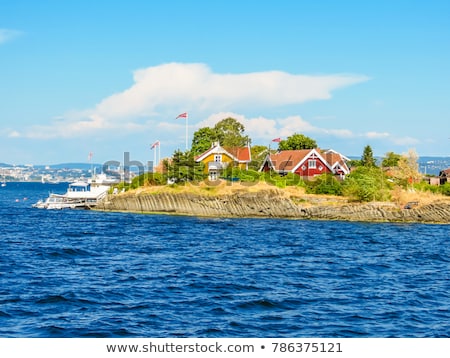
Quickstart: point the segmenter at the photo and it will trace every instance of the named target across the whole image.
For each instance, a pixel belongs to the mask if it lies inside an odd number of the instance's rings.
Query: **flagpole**
[[[186,152],[188,149],[188,113],[186,116]]]
[[[185,125],[185,138],[186,144],[185,142],[186,147],[186,151],[187,151],[189,147],[188,144],[188,112],[183,112],[185,113],[182,113],[175,118],[176,119],[180,118],[184,118],[186,120]]]
[[[154,157],[153,166],[152,170],[153,168],[153,173],[155,172],[156,162],[156,150],[158,149],[154,148],[153,147],[154,153]]]

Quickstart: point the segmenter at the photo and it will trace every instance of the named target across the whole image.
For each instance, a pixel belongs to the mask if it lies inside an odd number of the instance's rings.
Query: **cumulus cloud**
[[[348,129],[334,129],[322,128],[315,125],[304,119],[300,116],[290,116],[283,118],[272,119],[261,116],[252,118],[248,118],[244,115],[231,112],[220,112],[210,116],[205,120],[199,123],[196,128],[206,127],[204,126],[212,127],[218,122],[224,118],[231,117],[237,120],[244,125],[247,134],[252,138],[268,140],[272,139],[275,137],[283,137],[285,138],[294,134],[295,133],[302,133],[310,135],[320,135],[344,138],[354,137],[358,136]]]
[[[326,128],[318,126],[317,123],[312,123],[297,115],[274,119],[262,117],[247,118],[245,115],[232,112],[220,112],[211,115],[205,120],[197,124],[193,130],[203,127],[213,127],[216,123],[225,118],[230,117],[234,118],[244,125],[247,134],[252,138],[258,140],[270,140],[276,137],[286,138],[296,133],[301,133],[310,136],[330,137],[338,139],[342,139],[363,138],[371,140],[385,141],[400,146],[410,146],[420,143],[417,139],[409,137],[398,137],[387,132],[381,132],[371,131],[364,133],[356,133],[349,129],[341,128]]]
[[[280,71],[272,71],[236,74],[226,74],[214,73],[207,65],[199,63],[190,64],[178,63],[170,63],[134,71],[133,77],[134,83],[128,89],[105,98],[92,108],[63,114],[63,120],[56,121],[46,126],[37,126],[21,134],[22,136],[48,138],[86,135],[101,130],[125,128],[129,130],[140,129],[144,120],[166,121],[180,112],[194,110],[198,116],[206,117],[213,112],[235,110],[243,111],[254,108],[263,109],[303,103],[308,101],[329,99],[333,90],[367,81],[368,77],[360,75],[338,74],[316,76],[292,74]],[[260,127],[255,117],[248,125],[256,130]],[[259,121],[268,121],[263,127],[274,125],[271,121],[259,117]],[[297,126],[302,126],[297,119]]]
[[[0,45],[7,42],[12,40],[20,35],[21,33],[20,31],[8,29],[0,29]]]
[[[136,117],[163,112],[169,108],[183,110],[187,107],[195,109],[200,112],[232,110],[248,108],[253,106],[266,107],[280,106],[330,98],[333,90],[367,81],[369,77],[358,75],[348,75],[340,74],[317,76],[299,75],[278,71],[273,71],[237,74],[220,74],[212,72],[208,65],[197,63],[191,64],[171,63],[134,71],[134,83],[129,89],[106,98],[97,105],[94,111],[105,118]]]

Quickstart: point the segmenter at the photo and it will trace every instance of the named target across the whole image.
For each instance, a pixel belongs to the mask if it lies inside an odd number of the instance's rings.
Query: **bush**
[[[301,177],[296,174],[292,173],[288,173],[285,175],[281,175],[273,171],[269,171],[271,172],[266,172],[262,174],[262,178],[267,184],[273,185],[280,188],[284,188],[287,186],[300,186],[304,188],[305,184]]]
[[[342,189],[342,184],[331,174],[324,174],[317,177],[313,180],[308,182],[306,187],[307,193],[314,194],[323,194],[334,195],[338,196],[342,195],[343,190]]]
[[[226,170],[224,172],[222,177],[227,180],[231,180],[233,181],[238,180],[245,183],[257,183],[260,179],[262,174],[254,170],[244,170],[237,167],[228,166]]]
[[[387,180],[386,176],[379,168],[373,167],[359,167],[347,176],[342,186],[343,194],[352,198],[355,200],[364,202],[371,201],[385,201],[390,199],[390,193],[391,185]]]
[[[167,182],[167,177],[164,175],[160,173],[155,173],[149,172],[138,176],[133,179],[130,185],[131,188],[134,189],[144,186],[152,186],[165,185]]]
[[[413,185],[413,188],[418,191],[435,193],[439,193],[440,191],[440,186],[435,185],[431,185],[423,181],[424,182],[417,183]]]
[[[436,194],[440,194],[448,196],[450,196],[450,183],[446,183],[442,185],[431,185],[425,182],[419,182],[421,183],[414,184],[414,189],[425,192],[425,191],[430,192]]]
[[[444,183],[446,184],[440,186],[440,191],[443,195],[450,196],[450,183],[446,182],[448,183]]]

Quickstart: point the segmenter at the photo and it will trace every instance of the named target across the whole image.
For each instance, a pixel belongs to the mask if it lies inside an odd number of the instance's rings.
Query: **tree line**
[[[223,179],[238,180],[247,185],[263,180],[278,187],[295,186],[304,187],[307,193],[317,194],[340,195],[346,196],[357,201],[380,201],[389,200],[394,187],[409,188],[421,185],[421,189],[437,191],[450,195],[450,184],[443,185],[440,189],[425,187],[421,181],[422,177],[418,169],[418,155],[411,149],[407,154],[401,155],[389,151],[378,164],[370,145],[365,146],[360,159],[352,160],[348,163],[352,171],[343,181],[330,174],[324,174],[316,177],[310,181],[306,181],[294,174],[280,175],[274,172],[264,173],[258,172],[266,156],[279,150],[296,150],[317,148],[317,142],[313,139],[298,132],[278,142],[278,148],[271,148],[261,145],[251,146],[252,161],[248,170],[242,170],[237,167],[230,166],[223,172]],[[204,127],[197,130],[193,135],[191,149],[186,151],[176,150],[170,159],[163,160],[164,173],[156,173],[146,174],[144,179],[138,177],[133,185],[166,185],[168,177],[175,184],[203,181],[206,177],[203,163],[196,163],[195,158],[209,149],[214,142],[218,142],[224,147],[243,147],[251,144],[251,138],[245,134],[245,126],[236,119],[229,117],[220,121],[213,127]]]

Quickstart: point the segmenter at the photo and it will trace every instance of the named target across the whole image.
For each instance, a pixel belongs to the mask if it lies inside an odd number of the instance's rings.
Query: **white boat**
[[[96,206],[98,203],[106,197],[110,187],[106,185],[101,185],[89,182],[84,182],[80,181],[69,184],[68,191],[64,194],[50,194],[48,198],[45,201],[41,200],[34,204],[33,207],[43,209],[89,209]]]

